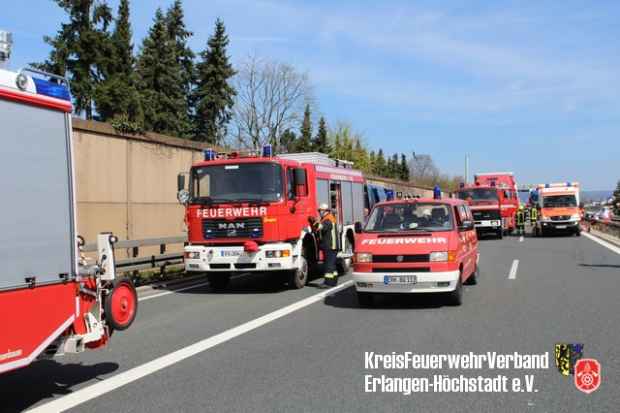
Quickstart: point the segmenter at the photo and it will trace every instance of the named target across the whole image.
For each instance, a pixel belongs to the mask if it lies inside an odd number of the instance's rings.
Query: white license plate
[[[417,281],[417,277],[414,275],[406,275],[390,276],[386,275],[385,277],[384,275],[384,283],[385,285],[394,284],[415,284]]]
[[[241,250],[221,250],[220,253],[221,257],[238,257],[247,256],[247,254],[245,251]]]
[[[558,229],[565,229],[568,227],[565,225],[559,225],[555,227]]]

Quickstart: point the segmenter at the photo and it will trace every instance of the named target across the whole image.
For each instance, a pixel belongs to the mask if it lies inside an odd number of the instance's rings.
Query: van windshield
[[[543,208],[564,207],[576,207],[577,205],[576,197],[573,195],[558,195],[554,196],[544,196],[543,201]]]
[[[365,231],[372,232],[395,232],[418,231],[445,231],[453,229],[453,217],[450,206],[445,204],[431,203],[407,203],[405,204],[394,204],[378,206],[373,209],[365,228]]]

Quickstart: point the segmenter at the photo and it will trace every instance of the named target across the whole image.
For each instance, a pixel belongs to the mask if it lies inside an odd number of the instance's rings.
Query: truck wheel
[[[360,306],[365,308],[372,307],[374,303],[374,298],[372,294],[373,293],[363,292],[357,292],[357,296],[358,302]]]
[[[291,272],[289,282],[289,286],[294,289],[299,289],[303,288],[306,284],[308,280],[308,263],[304,255],[301,255],[299,258],[300,261],[297,269]]]
[[[114,282],[114,286],[111,292],[104,298],[104,314],[107,325],[113,330],[117,330],[121,331],[129,328],[135,319],[137,312],[138,303],[137,294],[133,284],[128,278],[120,278]]]
[[[460,275],[455,290],[450,292],[448,296],[448,304],[452,306],[459,306],[462,304],[463,296],[463,290],[462,283]]]
[[[211,273],[207,275],[207,276],[210,287],[215,291],[220,291],[224,289],[229,285],[230,281],[230,274],[224,273]]]
[[[577,228],[575,234],[577,237],[581,236],[581,229],[579,228]]]
[[[496,238],[499,239],[503,239],[503,231],[504,230],[501,229],[497,230],[496,234]]]

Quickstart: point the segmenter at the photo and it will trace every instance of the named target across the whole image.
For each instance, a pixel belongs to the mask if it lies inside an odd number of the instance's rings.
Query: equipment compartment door
[[[0,223],[0,290],[25,285],[25,277],[36,277],[36,283],[61,281],[59,274],[74,274],[74,262],[73,209],[69,139],[69,118],[64,113],[0,99],[0,123],[2,130],[0,137],[3,158],[0,164],[0,185],[3,199]]]

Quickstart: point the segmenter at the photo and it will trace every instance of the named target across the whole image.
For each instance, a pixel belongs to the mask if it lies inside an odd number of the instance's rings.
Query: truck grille
[[[407,267],[391,268],[373,267],[372,272],[375,273],[398,273],[419,272],[430,272],[430,267]]]
[[[564,216],[553,216],[552,215],[551,220],[556,221],[565,221],[570,220],[571,216],[567,215],[562,215]]]
[[[259,238],[263,236],[262,218],[241,218],[243,219],[227,220],[220,220],[204,219],[202,223],[203,233],[204,239],[231,238]]]
[[[403,262],[407,263],[418,262],[430,262],[430,254],[418,254],[416,255],[373,255],[372,260],[373,263],[398,263]]]
[[[472,214],[475,221],[488,220],[499,220],[500,218],[500,212],[497,210],[488,210],[486,211],[472,211]]]

